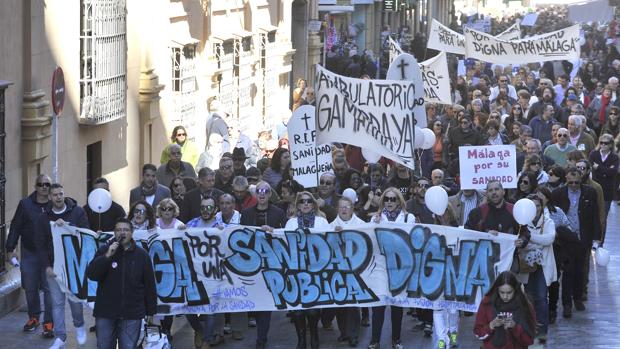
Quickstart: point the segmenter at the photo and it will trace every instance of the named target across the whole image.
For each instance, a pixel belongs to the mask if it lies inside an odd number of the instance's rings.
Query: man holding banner
[[[88,266],[86,273],[89,279],[97,282],[97,294],[93,313],[96,319],[97,345],[98,349],[115,349],[118,341],[118,349],[135,349],[140,333],[143,317],[156,315],[157,306],[157,298],[154,273],[150,258],[147,252],[137,246],[133,238],[133,226],[127,218],[119,218],[116,223],[114,229],[114,237],[111,242],[100,248],[95,257]]]

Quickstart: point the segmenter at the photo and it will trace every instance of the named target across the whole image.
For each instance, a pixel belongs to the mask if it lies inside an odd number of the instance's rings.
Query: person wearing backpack
[[[465,229],[475,230],[483,232],[488,232],[496,236],[500,232],[510,234],[517,235],[519,231],[519,226],[512,214],[513,205],[505,201],[505,192],[501,182],[497,180],[492,180],[487,183],[486,192],[486,202],[471,211],[465,224]]]

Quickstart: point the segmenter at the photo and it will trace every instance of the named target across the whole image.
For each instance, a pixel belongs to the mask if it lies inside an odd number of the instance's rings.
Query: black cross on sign
[[[404,79],[406,78],[405,71],[406,66],[410,65],[408,64],[410,63],[405,63],[404,59],[401,59],[399,64],[396,66],[401,69],[401,79],[405,80]]]

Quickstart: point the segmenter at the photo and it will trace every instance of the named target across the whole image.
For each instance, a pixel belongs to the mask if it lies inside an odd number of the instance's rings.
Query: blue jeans
[[[549,322],[549,316],[548,311],[549,311],[547,295],[547,287],[545,277],[541,266],[539,266],[535,272],[529,274],[528,282],[525,286],[526,292],[533,302],[536,313],[536,318],[539,326],[538,333],[543,334],[547,334]]]
[[[263,311],[259,312],[255,312],[256,325],[257,331],[257,335],[256,344],[264,344],[267,342],[267,338],[270,326],[271,316],[271,312],[267,311]]]
[[[140,335],[142,320],[124,320],[118,319],[116,320],[98,317],[96,321],[97,349],[115,349],[118,341],[118,349],[135,349]]]
[[[67,334],[66,336],[65,315],[65,303],[66,295],[60,288],[55,278],[47,276],[47,280],[50,292],[52,303],[52,311],[54,326],[54,332],[56,337],[66,342]],[[80,327],[84,326],[83,308],[81,303],[68,300],[71,311],[73,322],[75,327]]]
[[[22,288],[24,288],[28,310],[28,314],[30,318],[40,318],[41,309],[40,298],[40,290],[44,291],[44,323],[52,322],[52,302],[46,276],[45,269],[41,268],[37,254],[22,247],[21,252],[21,268],[20,266]]]

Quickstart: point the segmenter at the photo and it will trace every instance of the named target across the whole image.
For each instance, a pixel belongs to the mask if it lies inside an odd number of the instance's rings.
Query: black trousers
[[[343,337],[347,337],[351,339],[357,339],[359,335],[361,323],[360,308],[354,307],[345,307],[336,309],[336,317],[339,329]]]
[[[575,243],[569,245],[567,244],[562,246],[564,252],[558,252],[562,257],[558,260],[560,272],[558,276],[562,284],[562,302],[563,306],[572,306],[574,300],[581,300],[585,284],[584,279],[584,266],[587,254],[591,247]],[[560,283],[557,281],[551,284],[549,288],[549,311],[557,311],[557,303],[560,295],[559,293]]]

